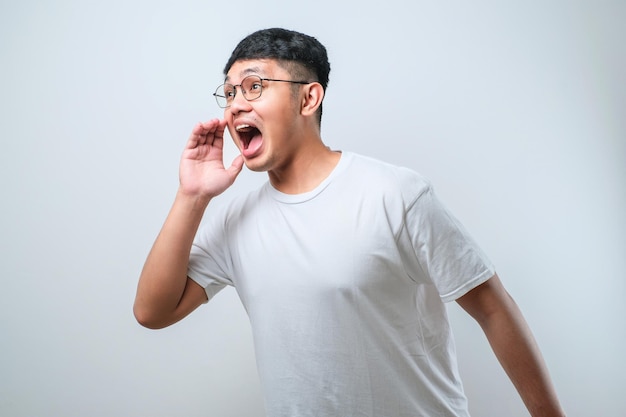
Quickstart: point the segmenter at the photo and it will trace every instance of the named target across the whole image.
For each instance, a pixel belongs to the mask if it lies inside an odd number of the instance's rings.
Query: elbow
[[[140,307],[136,302],[133,308],[133,313],[136,320],[140,325],[146,328],[154,330],[162,329],[168,325],[161,320],[160,321],[159,317],[152,313],[148,309]]]

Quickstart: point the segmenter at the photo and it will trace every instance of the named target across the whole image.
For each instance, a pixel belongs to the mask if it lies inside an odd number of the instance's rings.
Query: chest
[[[270,204],[262,210],[256,210],[243,217],[230,242],[233,280],[244,305],[250,310],[260,299],[265,303],[280,302],[283,297],[302,297],[308,304],[338,296],[349,300],[356,297],[386,294],[392,298],[405,291],[404,286],[409,285],[402,260],[407,245],[402,242],[403,215],[402,208],[389,203],[382,199],[357,200],[333,199],[336,203],[325,202],[302,204]]]

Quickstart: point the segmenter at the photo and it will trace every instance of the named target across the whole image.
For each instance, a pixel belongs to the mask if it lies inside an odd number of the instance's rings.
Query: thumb
[[[233,179],[233,180],[238,176],[241,171],[243,167],[244,160],[242,155],[238,155],[233,161],[230,166],[227,170]]]

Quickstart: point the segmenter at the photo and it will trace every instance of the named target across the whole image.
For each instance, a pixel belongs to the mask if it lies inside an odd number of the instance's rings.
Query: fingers
[[[224,132],[226,124],[226,120],[219,120],[217,125],[214,130],[210,130],[213,134],[213,143],[217,140],[221,140],[223,141],[224,136]]]
[[[225,120],[214,119],[204,122],[200,122],[195,125],[189,138],[187,145],[188,148],[194,148],[200,145],[213,145],[216,140],[223,140],[224,132],[226,124]]]

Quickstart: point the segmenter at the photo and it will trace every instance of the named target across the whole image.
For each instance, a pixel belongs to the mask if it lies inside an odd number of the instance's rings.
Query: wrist
[[[181,188],[179,188],[175,197],[175,201],[193,211],[199,211],[204,212],[212,198],[212,196],[195,193],[191,193],[187,192]]]

